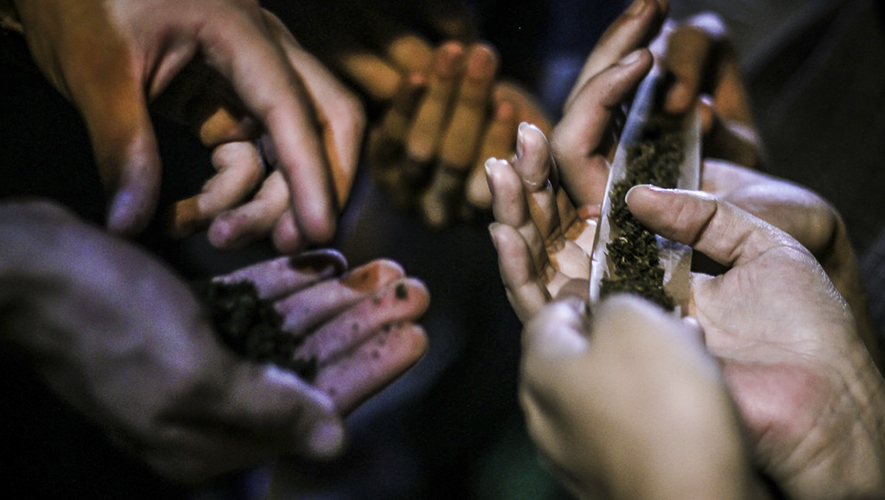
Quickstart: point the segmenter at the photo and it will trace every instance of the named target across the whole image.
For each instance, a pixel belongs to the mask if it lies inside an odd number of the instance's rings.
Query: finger
[[[693,17],[672,31],[667,40],[667,50],[662,59],[663,66],[675,76],[675,83],[668,91],[664,107],[670,113],[683,113],[688,111],[699,95],[704,94],[712,96],[717,112],[727,120],[748,125],[752,124],[752,116],[740,69],[737,53],[727,34],[727,28],[719,17],[711,13],[705,13]]]
[[[648,185],[631,188],[626,197],[627,203],[634,216],[651,230],[667,238],[691,246],[722,265],[729,266],[741,265],[776,247],[785,246],[808,252],[802,246],[785,233],[728,203],[722,202],[706,193],[659,189]]]
[[[420,162],[429,161],[436,156],[440,145],[443,131],[451,110],[451,104],[463,66],[464,49],[462,45],[450,41],[438,48],[435,54],[433,69],[428,82],[428,88],[420,104],[407,138],[407,152],[410,158]]]
[[[168,231],[172,237],[179,238],[186,236],[203,227],[224,210],[234,207],[250,193],[254,190],[261,180],[264,173],[263,162],[254,144],[250,142],[234,142],[218,146],[212,153],[212,162],[217,172],[203,187],[201,194],[175,203],[171,208]]]
[[[396,63],[400,69],[408,74],[416,72],[426,73],[432,64],[433,58],[433,48],[426,40],[415,34],[406,34],[391,40],[385,47],[385,53],[390,60]]]
[[[517,122],[526,122],[535,125],[546,134],[551,133],[553,127],[549,118],[530,91],[511,81],[500,81],[499,79],[494,88],[493,101],[497,103],[506,101],[512,103],[516,110]]]
[[[268,447],[276,448],[277,453],[265,455],[274,457],[282,451],[313,459],[328,459],[337,455],[343,450],[346,439],[344,425],[329,397],[320,389],[310,386],[294,375],[272,367],[260,369],[254,366],[244,366],[231,376],[230,409],[237,409],[228,418],[241,426],[246,422],[261,435]]]
[[[426,80],[422,75],[415,73],[403,81],[391,103],[384,115],[380,125],[372,132],[369,144],[368,155],[370,167],[374,178],[384,186],[393,191],[410,189],[404,184],[401,168],[401,164],[405,151],[406,138],[413,118],[423,93]]]
[[[540,232],[546,243],[561,238],[562,234],[556,196],[551,180],[552,159],[546,138],[540,130],[533,126],[526,123],[521,123],[518,128],[517,139],[517,156],[513,165],[514,169],[520,177],[527,200],[531,219]]]
[[[398,280],[404,278],[404,271],[399,265],[390,261],[382,260],[367,264],[355,269],[338,279],[321,282],[292,296],[278,301],[275,305],[276,310],[285,318],[281,328],[297,336],[306,334],[363,299],[379,293]]]
[[[514,169],[521,178],[530,215],[532,222],[544,240],[545,250],[551,266],[558,271],[548,283],[548,288],[553,296],[557,296],[561,287],[567,284],[566,277],[584,279],[589,277],[589,258],[583,248],[573,240],[580,239],[586,227],[586,222],[577,220],[577,216],[567,197],[559,196],[553,184],[555,168],[546,139],[541,131],[536,127],[523,123],[519,128],[517,143],[517,158],[514,164]],[[569,229],[568,238],[565,232],[565,228]],[[587,242],[580,242],[586,246]]]
[[[481,131],[485,125],[491,89],[498,66],[498,58],[493,48],[485,44],[475,44],[468,49],[465,71],[457,92],[457,98],[452,115],[441,144],[440,157],[443,163],[464,169],[471,164],[477,152]]]
[[[193,60],[182,69],[162,92],[152,101],[152,108],[171,120],[182,122],[193,126],[203,145],[212,148],[224,143],[250,140],[257,136],[260,125],[248,114],[236,93],[227,80],[213,68],[209,67],[201,60]]]
[[[610,132],[610,122],[624,100],[636,87],[652,65],[652,56],[647,50],[642,49],[628,55],[617,64],[605,70],[587,82],[575,95],[569,111],[557,125],[551,137],[551,145],[557,160],[562,183],[576,206],[600,204],[604,195],[604,188],[608,178],[609,168],[605,157],[608,152],[600,150],[606,144],[605,139]]]
[[[668,36],[667,47],[662,63],[664,68],[675,76],[675,81],[667,93],[665,101],[665,110],[671,113],[680,114],[687,112],[703,90],[709,79],[707,75],[713,62],[712,57],[715,41],[704,31],[688,26],[679,26]]]
[[[108,228],[115,233],[135,234],[144,228],[155,211],[159,193],[161,161],[144,93],[137,80],[129,71],[128,58],[125,54],[104,50],[90,64],[91,71],[69,71],[67,86],[87,125],[102,183],[111,195],[107,218]]]
[[[219,214],[211,224],[208,233],[209,241],[218,248],[237,248],[255,240],[266,237],[270,234],[279,219],[289,208],[289,194],[287,185],[280,172],[274,172],[265,181],[252,201],[234,209]]]
[[[471,173],[467,183],[466,196],[469,203],[477,208],[486,210],[491,207],[492,199],[485,173],[484,164],[486,158],[506,158],[514,156],[515,146],[514,138],[517,134],[518,125],[515,107],[508,101],[499,101],[496,106],[494,113],[485,133],[476,165]]]
[[[486,163],[486,172],[493,198],[492,209],[495,219],[498,223],[510,226],[519,233],[526,245],[535,270],[544,271],[549,267],[548,255],[546,251],[546,242],[544,236],[532,220],[524,188],[524,184],[515,170],[509,163],[503,160],[489,159]]]
[[[271,236],[274,246],[280,253],[287,254],[295,253],[303,250],[307,243],[301,236],[295,217],[291,211],[286,211],[281,214],[273,228]]]
[[[361,403],[385,387],[418,361],[427,350],[427,336],[421,327],[410,322],[392,324],[387,328],[383,328],[353,350],[338,358],[332,363],[319,369],[314,385],[330,397],[341,414],[346,415],[353,411]]]
[[[339,210],[343,208],[348,198],[355,174],[363,133],[365,129],[365,115],[361,104],[317,59],[301,48],[279,19],[265,11],[266,21],[274,26],[288,59],[300,76],[312,100],[316,114],[316,119],[322,133],[323,144],[329,164]]]
[[[492,48],[483,44],[476,44],[469,49],[464,76],[458,89],[455,106],[442,140],[439,157],[440,165],[428,190],[421,200],[422,211],[425,219],[431,227],[442,227],[450,222],[461,207],[463,199],[466,179],[479,147],[482,130],[486,126],[490,92],[497,68],[497,57]]]
[[[308,359],[316,358],[319,370],[332,363],[364,342],[378,330],[388,328],[394,324],[418,319],[426,310],[429,303],[429,295],[422,282],[409,278],[403,278],[390,284],[371,296],[365,298],[320,327],[304,340],[303,344],[296,349],[295,356]]]
[[[389,61],[383,58],[367,49],[359,48],[353,48],[342,53],[337,56],[337,64],[342,71],[346,75],[372,99],[376,101],[386,101],[394,97],[397,89],[401,84],[403,73]]]
[[[498,263],[501,276],[509,302],[520,319],[525,322],[531,318],[546,304],[551,300],[550,293],[538,273],[528,246],[522,236],[513,227],[500,223],[493,223],[489,228],[492,239],[498,255]]]
[[[347,263],[343,255],[336,251],[327,249],[307,252],[298,255],[282,257],[243,268],[229,274],[215,278],[213,281],[230,284],[246,281],[253,283],[256,287],[260,298],[264,300],[276,301],[282,297],[310,287],[318,283],[338,275],[347,268]]]
[[[704,153],[705,157],[722,159],[751,169],[757,169],[763,164],[761,141],[753,128],[736,120],[728,121],[718,113],[707,99],[701,98],[701,105],[702,129],[704,133]]]
[[[615,20],[603,34],[585,63],[563,108],[565,114],[569,111],[578,92],[594,77],[603,70],[616,63],[632,52],[645,45],[654,37],[663,22],[668,9],[668,2],[657,0],[634,0],[630,7],[619,17]]]
[[[382,12],[373,6],[359,5],[347,6],[355,11],[363,24],[361,34],[365,44],[381,48],[382,57],[394,66],[402,74],[408,74],[416,72],[424,73],[428,71],[433,60],[433,47],[429,42],[407,27],[392,19],[389,12]]]
[[[770,177],[764,174],[726,163],[710,160],[704,160],[703,189],[769,223],[789,234],[815,255],[821,255],[823,251],[830,249],[839,224],[838,217],[827,202],[814,193],[791,183]]]
[[[310,241],[327,241],[334,233],[337,210],[336,196],[330,169],[323,146],[323,139],[318,132],[313,107],[304,82],[291,66],[280,46],[271,41],[262,22],[250,23],[221,23],[227,28],[223,33],[217,30],[207,30],[203,35],[204,49],[211,64],[231,82],[246,107],[266,128],[270,141],[264,148],[270,161],[283,175],[291,195],[289,199],[302,235]]]
[[[557,361],[563,358],[582,354],[589,347],[587,336],[590,332],[586,304],[577,297],[570,297],[550,303],[540,310],[525,326],[522,333],[523,362],[522,369],[534,381],[552,378],[548,375],[536,377],[531,375],[536,372],[549,374],[550,364],[557,365]]]

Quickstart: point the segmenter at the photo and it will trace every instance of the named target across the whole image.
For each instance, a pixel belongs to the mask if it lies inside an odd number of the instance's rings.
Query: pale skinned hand
[[[518,140],[521,153],[513,164],[503,160],[490,160],[486,165],[490,185],[494,194],[493,211],[496,221],[490,228],[498,253],[502,278],[511,303],[520,318],[527,319],[564,289],[571,293],[586,293],[590,270],[589,265],[598,214],[576,209],[564,189],[557,184],[557,165],[551,157],[550,148],[543,134],[534,127],[522,124]],[[857,317],[859,331],[874,359],[880,363],[881,352],[870,322],[856,258],[851,248],[843,222],[833,207],[813,192],[792,183],[721,161],[704,160],[701,189],[738,206],[783,230],[797,239],[817,258],[838,290],[846,299]],[[610,71],[629,71],[618,67]]]
[[[260,9],[257,1],[205,0],[184,3],[170,0],[129,0],[66,2],[55,0],[13,0],[34,59],[53,84],[81,111],[89,132],[102,179],[112,196],[107,224],[112,231],[131,234],[142,229],[155,211],[160,179],[160,161],[148,107],[191,62],[211,69],[209,88],[225,87],[231,92],[217,92],[198,107],[194,125],[206,145],[214,147],[261,137],[267,161],[276,169],[257,204],[218,223],[214,240],[224,246],[272,229],[279,246],[295,249],[302,241],[323,242],[333,237],[338,210],[350,188],[364,119],[356,102],[320,65],[298,46],[277,20]],[[241,199],[247,185],[256,182],[256,156],[249,145],[242,144],[217,150],[214,164],[223,175],[207,189],[212,193],[195,202],[181,216],[178,229],[205,222]]]
[[[322,460],[340,454],[346,441],[343,417],[418,360],[426,348],[426,336],[415,322],[429,304],[426,288],[391,261],[377,261],[341,275],[344,259],[336,252],[322,251],[261,263],[218,279],[229,281],[248,279],[254,282],[261,296],[272,301],[284,319],[283,330],[296,334],[313,331],[294,356],[317,359],[317,375],[312,384],[281,368],[247,361],[222,344],[188,286],[163,266],[133,246],[85,224],[55,206],[32,202],[2,206],[0,275],[4,316],[3,348],[22,355],[53,392],[100,427],[112,441],[169,479],[191,483],[288,454]]]
[[[645,187],[636,187],[627,194],[627,204],[636,218],[655,233],[690,246],[729,269],[719,276],[693,275],[688,313],[702,326],[708,350],[717,358],[752,436],[756,462],[792,499],[880,498],[885,491],[885,382],[858,333],[853,313],[813,256],[794,238],[731,204],[705,194]]]
[[[589,57],[565,107],[565,114],[552,133],[549,147],[555,160],[551,161],[546,140],[530,127],[520,134],[525,159],[517,158],[511,169],[499,161],[488,164],[490,181],[496,198],[494,212],[497,221],[517,229],[525,240],[535,269],[534,278],[517,269],[504,270],[518,255],[501,258],[502,273],[512,304],[521,317],[529,316],[567,284],[571,290],[587,289],[583,284],[589,275],[588,262],[595,226],[609,171],[608,159],[614,146],[612,124],[619,106],[649,66],[648,57],[634,49],[655,34],[666,8],[653,0],[639,1],[612,24]],[[831,205],[814,193],[791,183],[721,161],[708,159],[703,162],[701,188],[741,207],[792,235],[815,255],[855,312],[861,333],[877,364],[881,364],[881,352],[869,317],[866,299],[856,260],[841,218]],[[725,58],[720,74],[731,76],[721,78],[716,95],[724,95],[723,113],[737,121],[749,117],[734,59]],[[709,155],[721,137],[708,134],[704,143],[704,154]],[[670,48],[689,45],[670,35]],[[493,233],[508,232],[506,228],[492,227]],[[698,32],[692,28],[687,39],[693,40]],[[681,92],[678,84],[669,95]],[[747,155],[722,155],[739,159]],[[513,247],[505,246],[503,251],[514,252]],[[512,173],[515,168],[521,183]]]
[[[525,326],[522,336],[522,355],[519,391],[529,433],[557,477],[578,498],[594,498],[642,500],[661,499],[739,499],[760,498],[752,494],[756,484],[743,426],[715,360],[705,351],[700,332],[642,299],[624,295],[606,299],[589,317],[584,300],[575,296],[546,305]]]
[[[663,20],[668,10],[668,0],[637,0],[604,33],[586,62],[564,106],[564,116],[568,115],[585,84],[606,67],[640,47],[650,46],[662,71],[673,77],[666,90],[664,101],[664,111],[674,114],[685,114],[697,105],[700,111],[703,138],[704,156],[725,160],[752,168],[759,168],[763,162],[761,142],[753,118],[736,53],[723,23],[716,15],[708,13],[696,16],[681,24]],[[581,145],[580,138],[567,135],[562,149],[567,153]],[[559,149],[554,139],[554,149]]]

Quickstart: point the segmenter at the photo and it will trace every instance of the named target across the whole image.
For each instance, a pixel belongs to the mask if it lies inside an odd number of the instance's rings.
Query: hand
[[[851,246],[844,223],[834,207],[816,194],[803,187],[751,170],[717,160],[704,160],[701,187],[703,191],[708,192],[747,211],[791,235],[815,256],[839,292],[847,301],[857,321],[859,334],[879,367],[883,367],[881,349],[869,311],[864,287],[856,257]]]
[[[166,116],[193,125],[203,144],[213,148],[212,163],[218,173],[205,184],[201,193],[173,204],[166,216],[171,236],[182,237],[209,225],[209,241],[219,248],[235,248],[271,234],[278,250],[288,254],[304,248],[310,241],[300,231],[291,208],[292,200],[285,176],[279,169],[266,174],[264,166],[278,164],[278,155],[267,135],[247,112],[224,77],[205,64],[197,62],[188,65],[153,104],[153,108]],[[266,11],[261,11],[272,38],[284,51],[289,62],[300,74],[317,116],[316,124],[322,134],[339,209],[343,209],[353,183],[364,126],[363,111],[358,101],[315,59],[303,50],[277,17]],[[253,199],[246,200],[263,183]]]
[[[19,351],[58,396],[96,423],[114,442],[172,480],[194,482],[285,454],[321,459],[340,454],[346,440],[342,417],[416,361],[426,349],[426,337],[414,322],[427,307],[427,291],[421,283],[405,277],[398,265],[380,260],[338,277],[343,261],[336,253],[322,252],[262,263],[221,278],[225,280],[250,279],[283,316],[283,329],[296,335],[312,332],[294,356],[317,359],[317,375],[312,385],[284,369],[248,362],[223,346],[188,287],[165,268],[134,247],[77,221],[71,215],[41,203],[2,206],[0,277],[5,329],[3,348]]]
[[[882,430],[885,419],[885,384],[858,333],[853,314],[812,255],[792,237],[730,204],[703,194],[637,187],[627,194],[627,204],[638,220],[660,235],[689,245],[730,270],[719,276],[693,275],[688,314],[696,319],[704,330],[707,347],[718,360],[751,434],[757,464],[792,498],[852,498],[881,496],[885,491],[885,440]]]
[[[520,395],[530,434],[558,477],[579,498],[643,499],[702,498],[740,499],[759,498],[751,495],[755,479],[740,419],[713,358],[703,348],[700,332],[640,299],[622,295],[605,300],[589,318],[582,298],[573,297],[547,305],[524,326]]]
[[[512,157],[515,145],[513,140],[518,122],[529,121],[549,132],[549,121],[529,93],[513,83],[495,80],[499,58],[492,47],[475,41],[456,8],[450,8],[455,1],[440,9],[437,1],[427,5],[379,5],[367,2],[348,2],[345,9],[317,9],[321,22],[293,22],[293,28],[308,46],[358,88],[381,113],[381,120],[370,131],[367,160],[374,179],[399,208],[417,210],[431,227],[443,227],[472,216],[474,210],[489,210],[491,200],[481,163],[489,156]],[[458,36],[434,48],[412,25]]]
[[[381,123],[371,134],[369,149],[369,164],[375,179],[401,208],[417,208],[431,227],[443,227],[470,214],[470,206],[480,209],[489,208],[490,196],[482,175],[481,160],[489,156],[512,155],[517,121],[521,115],[539,120],[543,116],[535,112],[530,99],[516,87],[494,83],[497,57],[492,48],[480,43],[467,47],[451,42],[442,45],[437,51],[426,87],[422,75],[417,75],[407,81],[400,95],[392,102]]]
[[[702,131],[704,135],[704,156],[722,159],[751,168],[759,168],[763,163],[761,142],[753,118],[742,77],[736,50],[728,37],[726,26],[719,17],[712,13],[705,13],[694,17],[679,25],[667,24],[658,47],[665,47],[658,53],[663,69],[673,75],[674,80],[667,92],[664,103],[666,112],[677,114],[687,113],[695,104],[700,104]]]
[[[277,224],[277,240],[292,248],[295,240],[326,241],[334,234],[338,205],[350,187],[363,119],[353,100],[325,73],[257,3],[216,0],[183,3],[166,0],[130,0],[67,2],[52,0],[14,0],[33,57],[52,83],[80,109],[88,128],[103,181],[112,195],[108,224],[113,231],[131,233],[141,230],[154,212],[160,177],[160,160],[146,104],[160,95],[189,63],[204,64],[232,89],[231,105],[201,108],[196,126],[209,146],[252,138],[251,132],[261,131],[268,161],[277,169],[277,191],[283,184],[291,194],[290,203],[279,203],[253,218],[275,220],[289,204],[292,214]],[[199,208],[199,219],[218,210],[218,205]],[[241,220],[228,226],[230,233],[243,233]],[[230,163],[216,161],[216,166],[225,171]]]
[[[587,296],[590,260],[601,199],[601,192],[605,185],[608,167],[605,157],[598,149],[614,107],[637,85],[652,64],[651,55],[646,51],[640,51],[603,71],[586,84],[574,106],[574,110],[582,110],[564,118],[553,133],[573,133],[578,124],[586,131],[584,145],[591,148],[583,155],[568,155],[561,163],[552,159],[550,146],[540,129],[526,124],[520,125],[517,141],[517,157],[513,165],[505,160],[490,159],[486,164],[489,185],[493,194],[493,212],[496,222],[489,228],[498,253],[502,278],[511,304],[523,322],[531,317],[545,304],[564,291]],[[586,186],[590,193],[582,190],[594,173],[598,175],[599,185],[590,184]],[[567,179],[561,166],[570,165],[572,176]],[[562,144],[572,144],[571,139],[559,135]],[[574,176],[580,168],[584,168],[585,177]],[[579,189],[565,182],[579,180]],[[571,194],[576,195],[580,201],[576,204]]]

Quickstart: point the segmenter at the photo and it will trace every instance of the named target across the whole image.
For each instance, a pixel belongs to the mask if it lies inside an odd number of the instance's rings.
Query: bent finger
[[[205,226],[220,213],[235,206],[256,188],[261,180],[264,170],[263,162],[255,145],[250,142],[235,142],[221,145],[212,152],[212,162],[217,172],[204,186],[200,194],[175,203],[171,209],[169,220],[169,231],[172,237],[184,237]]]

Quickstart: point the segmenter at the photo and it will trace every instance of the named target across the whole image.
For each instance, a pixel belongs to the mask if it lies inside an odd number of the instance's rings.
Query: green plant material
[[[664,188],[676,188],[679,176],[679,168],[684,156],[681,122],[679,118],[658,114],[650,117],[644,125],[639,138],[628,149],[626,173],[624,178],[612,186],[610,222],[617,235],[606,247],[612,267],[611,277],[601,279],[600,297],[616,293],[633,293],[656,303],[668,310],[674,310],[673,299],[667,295],[663,287],[664,271],[660,264],[656,236],[644,226],[630,213],[625,200],[626,193],[635,185],[649,184]]]

